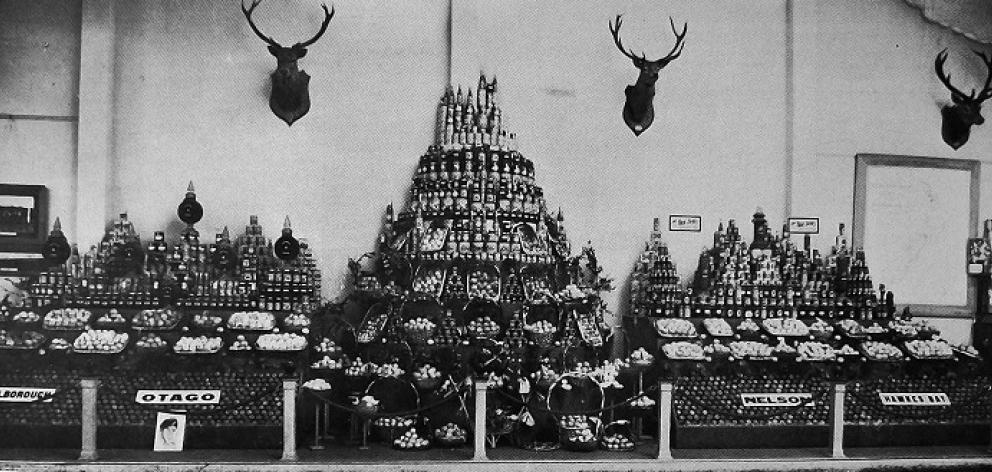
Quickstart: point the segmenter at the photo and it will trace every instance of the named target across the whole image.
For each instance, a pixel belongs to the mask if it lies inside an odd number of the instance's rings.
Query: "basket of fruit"
[[[919,360],[949,360],[956,359],[952,347],[945,341],[938,339],[931,340],[911,340],[904,342],[904,346],[908,354],[913,358]]]
[[[432,337],[437,326],[436,323],[426,318],[419,317],[406,321],[403,325],[403,330],[408,341],[413,344],[420,345],[426,344]]]
[[[354,404],[356,413],[362,416],[370,417],[374,415],[378,412],[380,401],[370,395],[365,395],[361,397],[355,398]]]
[[[467,441],[467,430],[454,422],[450,422],[434,430],[434,440],[436,445],[450,448],[463,446]]]
[[[300,311],[295,311],[285,317],[282,322],[284,329],[291,331],[302,331],[309,328],[311,324],[311,320],[307,315]]]
[[[637,411],[648,411],[653,410],[657,403],[654,399],[644,393],[639,394],[628,402],[627,405],[630,409]]]
[[[209,337],[200,335],[196,337],[188,336],[183,336],[173,344],[173,351],[177,354],[191,355],[206,354],[213,354],[219,352],[223,345],[223,340],[219,337]]]
[[[706,331],[713,337],[732,337],[734,333],[733,329],[727,321],[721,318],[707,318],[703,320],[703,325]]]
[[[423,263],[416,269],[412,285],[412,289],[414,293],[425,294],[436,299],[441,297],[445,281],[446,275],[445,269],[442,265],[435,263]]]
[[[809,335],[809,329],[807,325],[800,320],[793,318],[770,318],[762,320],[762,326],[771,336],[786,337],[805,337]]]
[[[429,363],[421,366],[411,374],[415,382],[414,383],[419,390],[424,391],[431,391],[436,389],[440,384],[442,380],[441,372]]]
[[[494,338],[500,334],[502,330],[498,323],[487,315],[481,318],[472,319],[466,326],[466,333],[473,337],[481,339],[490,339]]]
[[[627,361],[629,368],[635,371],[642,371],[651,367],[655,361],[655,356],[650,353],[643,347],[640,347],[635,350],[628,356]]]
[[[492,264],[485,264],[479,263],[468,267],[465,272],[465,289],[469,299],[499,300],[501,294],[500,273],[499,268]]]
[[[834,327],[822,319],[818,318],[808,326],[809,331],[811,336],[816,339],[826,339],[832,337],[834,333]]]
[[[366,344],[374,342],[380,337],[392,311],[390,305],[386,303],[381,302],[373,305],[369,308],[360,326],[356,335],[356,341],[361,344]]]
[[[686,319],[676,318],[661,318],[654,321],[654,326],[659,336],[665,338],[696,338],[698,334],[692,322]]]
[[[256,346],[259,351],[286,352],[295,352],[304,350],[307,345],[306,337],[295,333],[266,333],[259,336],[256,341]]]
[[[902,362],[905,358],[903,352],[895,346],[886,342],[876,341],[864,341],[860,346],[860,351],[867,360],[877,362]]]
[[[600,441],[600,446],[605,450],[613,452],[628,452],[634,450],[635,446],[634,435],[630,420],[618,420],[610,423],[603,427],[602,437]]]
[[[588,452],[596,450],[599,446],[598,433],[601,426],[601,421],[596,417],[581,415],[572,415],[563,418],[559,423],[559,439],[564,449],[579,452]]]
[[[392,441],[398,437],[400,433],[414,426],[415,421],[415,417],[385,416],[381,416],[372,420],[372,424],[375,428],[375,433],[379,440],[386,442]]]
[[[530,324],[525,327],[528,337],[537,345],[544,348],[554,345],[556,335],[557,331],[554,325],[549,321],[545,320],[541,320]]]
[[[15,314],[10,320],[16,324],[23,325],[32,325],[38,323],[41,319],[40,315],[30,310],[23,310]]]
[[[248,352],[253,350],[251,344],[247,338],[244,334],[238,334],[235,340],[230,344],[228,348],[228,352],[236,353],[243,352]]]

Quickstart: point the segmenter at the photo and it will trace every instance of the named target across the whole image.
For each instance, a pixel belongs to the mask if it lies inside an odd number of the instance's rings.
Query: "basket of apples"
[[[603,434],[600,443],[602,449],[614,452],[626,452],[631,451],[635,448],[634,435],[632,430],[630,421],[626,420],[620,420],[609,423],[603,428]]]
[[[436,327],[436,323],[426,318],[418,317],[407,321],[403,325],[403,329],[409,342],[419,345],[424,345],[431,339]]]
[[[556,332],[555,326],[550,322],[546,320],[540,320],[529,325],[525,328],[531,340],[537,345],[544,348],[550,347],[554,344]]]
[[[442,380],[441,372],[430,364],[425,364],[417,369],[412,374],[414,382],[418,389],[425,391],[430,391],[436,389]]]

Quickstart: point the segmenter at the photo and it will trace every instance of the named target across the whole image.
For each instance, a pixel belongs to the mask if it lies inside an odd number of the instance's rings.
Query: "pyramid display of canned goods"
[[[566,287],[573,286],[572,295],[581,296],[577,288],[596,284],[598,275],[594,252],[587,246],[579,258],[572,257],[561,211],[550,213],[543,190],[536,182],[533,162],[515,149],[515,136],[504,127],[502,111],[495,102],[496,80],[488,81],[482,76],[474,93],[448,88],[439,104],[436,140],[419,160],[407,203],[399,213],[389,204],[373,267],[367,268],[356,262],[350,263],[356,279],[356,290],[363,293],[401,292],[405,291],[430,296],[445,303],[481,299],[502,303],[527,303],[548,300],[564,293]]]

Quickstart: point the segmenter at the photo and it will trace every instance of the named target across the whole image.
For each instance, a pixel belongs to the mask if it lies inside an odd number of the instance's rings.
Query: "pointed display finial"
[[[62,228],[61,222],[59,217],[56,217],[56,219],[54,223],[52,232],[61,232]]]
[[[283,229],[287,229],[291,228],[291,224],[289,216],[287,215],[285,218],[283,227],[285,228]]]

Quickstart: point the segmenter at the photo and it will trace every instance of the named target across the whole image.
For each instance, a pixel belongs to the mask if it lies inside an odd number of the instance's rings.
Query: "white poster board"
[[[977,220],[979,164],[972,161],[906,156],[874,155],[858,155],[855,183],[855,245],[863,247],[874,285],[883,284],[894,293],[898,306],[912,306],[914,313],[930,311],[938,315],[968,315],[973,298],[969,293],[966,251],[968,240],[977,230]]]
[[[184,440],[186,424],[186,415],[160,412],[158,412],[156,421],[154,445],[153,451],[182,451],[184,446]]]

